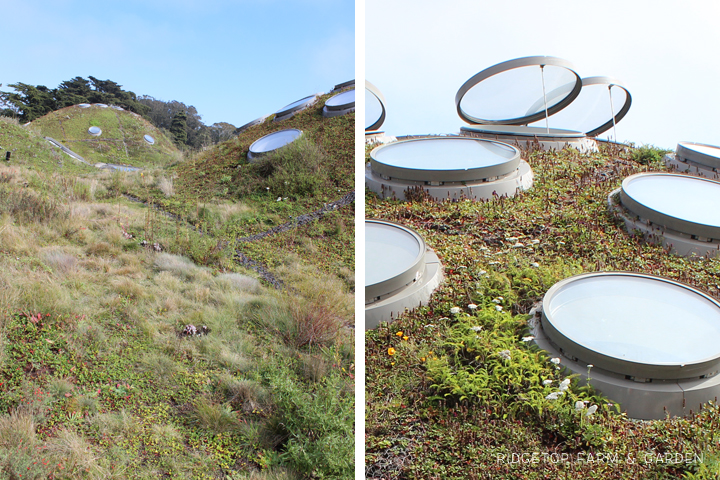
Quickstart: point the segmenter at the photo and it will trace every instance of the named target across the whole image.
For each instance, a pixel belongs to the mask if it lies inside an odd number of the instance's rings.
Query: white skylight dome
[[[268,134],[255,141],[249,148],[248,157],[249,160],[253,160],[259,157],[284,146],[296,140],[302,135],[302,131],[297,129],[285,129]]]
[[[669,154],[665,156],[665,162],[667,166],[679,172],[700,176],[715,180],[720,180],[720,174],[717,169],[720,169],[720,147],[706,144],[691,142],[679,142],[677,146],[675,154]]]
[[[365,288],[365,328],[370,329],[377,327],[381,322],[390,321],[407,309],[413,309],[428,301],[431,294],[443,279],[442,266],[434,252],[427,247],[423,239],[413,230],[391,222],[365,219],[365,269],[366,273]]]
[[[561,364],[587,382],[589,369],[590,383],[602,393],[620,404],[631,418],[650,419],[664,418],[666,409],[672,415],[683,415],[720,394],[720,378],[716,375],[720,366],[720,344],[716,340],[720,335],[720,302],[690,286],[661,277],[627,272],[599,272],[574,276],[557,283],[546,292],[543,302],[541,320],[533,325],[535,342],[552,356],[561,358]]]
[[[370,154],[371,159],[366,168],[366,185],[383,198],[407,199],[407,191],[420,189],[435,200],[469,198],[475,200],[491,199],[501,196],[513,196],[518,192],[532,187],[533,176],[529,165],[521,159],[519,150],[513,146],[489,140],[455,136],[451,137],[428,137],[397,141],[376,147]]]
[[[716,256],[720,248],[720,182],[694,176],[664,173],[639,173],[624,179],[621,188],[612,192],[608,199],[610,209],[623,220],[629,232],[641,231],[647,241],[661,244],[673,253],[691,257]]]

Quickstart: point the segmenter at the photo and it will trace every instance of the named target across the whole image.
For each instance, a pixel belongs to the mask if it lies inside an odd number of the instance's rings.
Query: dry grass
[[[162,176],[158,181],[157,186],[163,194],[167,197],[172,197],[174,194],[173,177],[169,178]]]

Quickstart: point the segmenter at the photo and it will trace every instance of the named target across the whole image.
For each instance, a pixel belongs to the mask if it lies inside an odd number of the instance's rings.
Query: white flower
[[[479,332],[481,331],[483,327],[481,326],[474,326],[470,328],[472,329],[470,330],[476,331],[474,332]]]
[[[475,304],[469,304],[468,307],[470,310],[474,310],[477,309],[477,305]]]
[[[501,312],[503,309],[503,307],[499,305],[496,305],[495,307],[496,311]]]
[[[559,365],[560,363],[560,358],[555,357],[550,360],[552,364]]]
[[[461,311],[460,307],[453,307],[450,309],[450,313],[453,314],[457,314]]]
[[[498,352],[498,355],[502,358],[506,360],[510,360],[511,358],[511,354],[510,350],[506,350],[508,349]]]
[[[481,276],[486,274],[487,272],[485,270],[481,270],[478,272],[478,276],[479,275]]]
[[[557,400],[559,397],[561,392],[553,392],[546,396],[546,400]]]
[[[502,297],[498,297],[494,299],[493,298],[492,302],[498,304],[502,302],[503,298]]]
[[[552,380],[548,379],[544,380],[542,381],[544,382],[542,382],[544,386],[547,386],[552,384],[553,382]]]
[[[593,368],[595,366],[592,364],[588,364],[587,367],[589,369]]]
[[[579,411],[585,408],[585,405],[583,401],[576,401],[575,406],[576,411]]]
[[[534,262],[530,264],[532,266],[530,267],[539,268],[539,263],[535,262]]]
[[[525,342],[529,342],[533,340],[534,340],[535,337],[533,336],[524,336],[526,337],[522,337],[522,341]]]
[[[568,379],[564,379],[560,384],[559,388],[561,392],[567,390],[570,384],[570,380]]]
[[[282,197],[278,197],[276,201],[279,202],[282,200]]]
[[[591,416],[597,411],[598,406],[597,405],[593,405],[589,407],[586,413],[586,416],[590,417]]]
[[[266,187],[266,190],[269,191],[270,189],[270,187]]]

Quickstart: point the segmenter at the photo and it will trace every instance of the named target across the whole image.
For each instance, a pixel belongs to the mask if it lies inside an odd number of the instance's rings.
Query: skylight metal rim
[[[460,131],[465,132],[485,133],[489,135],[503,135],[533,138],[551,139],[555,138],[564,139],[584,139],[587,135],[580,131],[551,127],[549,135],[544,127],[524,125],[502,125],[474,124],[476,125],[461,126]],[[537,128],[538,133],[527,133],[508,131],[495,131],[489,130],[484,132],[479,129],[495,126],[506,127],[514,127]]]
[[[715,226],[703,224],[678,218],[655,210],[645,205],[634,199],[625,192],[627,185],[634,180],[640,177],[657,176],[671,176],[686,179],[692,179],[692,181],[702,181],[714,183],[720,188],[720,182],[702,177],[660,172],[641,172],[625,178],[621,185],[620,195],[621,203],[624,207],[633,213],[658,225],[662,225],[669,229],[686,234],[715,239],[720,239],[720,226]]]
[[[329,111],[340,111],[349,109],[355,107],[355,101],[348,102],[344,104],[332,105],[328,105],[328,102],[337,97],[344,94],[356,89],[349,89],[338,93],[328,99],[325,103],[324,107]]]
[[[720,311],[720,302],[707,294],[694,287],[666,277],[627,271],[608,271],[606,272],[592,272],[571,276],[556,283],[544,294],[541,321],[541,325],[544,332],[551,344],[563,351],[565,356],[571,356],[588,365],[596,365],[607,371],[620,375],[650,379],[665,380],[675,380],[696,379],[717,372],[720,365],[720,347],[714,356],[688,363],[646,363],[628,360],[600,353],[582,345],[562,333],[555,327],[547,316],[547,311],[553,298],[559,291],[570,283],[588,278],[597,277],[622,276],[640,278],[663,282],[690,291],[715,305]]]
[[[366,224],[371,223],[390,226],[401,230],[411,235],[419,244],[419,252],[416,258],[410,263],[410,267],[403,272],[395,276],[373,284],[365,286],[365,296],[366,300],[384,296],[392,292],[398,292],[421,276],[425,269],[425,259],[427,248],[425,241],[417,232],[410,228],[398,223],[390,221],[377,219],[365,219]]]
[[[263,136],[259,138],[250,145],[248,152],[248,158],[252,159],[260,157],[285,146],[293,142],[299,138],[303,135],[303,131],[299,129],[293,128],[288,129],[284,129],[275,131]],[[253,147],[259,142],[268,137],[272,136],[281,132],[285,132],[288,131],[296,131],[300,133],[291,141],[281,146],[270,150],[260,151],[253,151]]]
[[[374,147],[370,153],[370,159],[371,169],[379,175],[398,180],[402,180],[422,182],[449,182],[453,183],[464,182],[474,182],[485,178],[500,177],[511,173],[518,168],[521,158],[521,154],[519,149],[509,144],[494,140],[459,136],[457,137],[431,137],[417,138],[392,142]],[[384,148],[389,148],[412,142],[438,141],[436,140],[465,141],[475,141],[483,143],[492,143],[512,149],[514,153],[513,157],[500,164],[471,169],[444,170],[412,169],[390,165],[376,160],[375,156],[376,152]],[[473,172],[483,172],[481,174]]]
[[[305,97],[286,105],[276,112],[275,113],[275,118],[281,118],[297,112],[309,107],[319,98],[319,94],[312,94],[312,95]],[[299,102],[303,102],[291,108],[286,108]]]
[[[612,117],[607,122],[596,128],[587,132],[586,135],[590,137],[594,137],[605,132],[621,121],[629,111],[632,103],[632,97],[627,87],[619,80],[615,78],[607,76],[594,76],[592,77],[587,77],[582,79],[582,86],[599,85],[605,84],[609,87],[618,87],[626,92],[627,98],[625,103],[614,117],[614,122]]]
[[[576,79],[575,85],[566,98],[547,109],[548,116],[558,112],[574,101],[580,93],[582,86],[582,80],[571,62],[557,57],[547,56],[530,56],[502,62],[487,68],[476,74],[464,83],[457,92],[455,99],[456,109],[459,116],[468,123],[473,124],[496,125],[520,125],[530,123],[545,118],[545,111],[538,112],[532,115],[502,120],[491,120],[475,117],[463,111],[460,105],[462,100],[469,90],[484,80],[500,73],[522,67],[551,65],[567,69],[575,75]]]
[[[385,98],[377,87],[367,80],[365,80],[365,89],[369,91],[373,95],[377,98],[381,106],[382,111],[380,117],[371,125],[366,127],[365,130],[366,132],[378,130],[383,123],[386,117]]]

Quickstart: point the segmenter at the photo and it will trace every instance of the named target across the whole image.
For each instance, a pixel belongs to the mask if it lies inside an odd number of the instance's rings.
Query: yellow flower
[[[396,351],[395,350],[393,347],[389,347],[391,348],[388,348],[388,355],[392,356],[393,355],[394,355]]]
[[[403,332],[401,331],[399,331],[395,334],[399,337],[402,337],[403,336]]]
[[[426,358],[424,357],[422,357],[419,359],[423,362],[425,362]]]
[[[407,341],[409,337],[407,336],[403,336],[403,340]]]
[[[395,364],[395,362],[391,362],[391,366],[394,366]]]

